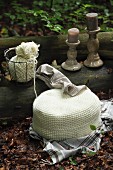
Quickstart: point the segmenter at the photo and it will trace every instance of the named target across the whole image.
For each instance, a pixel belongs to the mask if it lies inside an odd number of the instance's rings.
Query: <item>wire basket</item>
[[[10,49],[5,50],[4,55],[6,59],[6,61],[8,65],[9,74],[11,79],[12,80],[14,81],[23,83],[28,82],[32,80],[33,80],[34,76],[35,76],[35,72],[37,64],[37,62],[36,58],[34,59],[27,59],[21,58],[16,55],[15,50],[16,48],[14,47],[12,48],[8,48]]]

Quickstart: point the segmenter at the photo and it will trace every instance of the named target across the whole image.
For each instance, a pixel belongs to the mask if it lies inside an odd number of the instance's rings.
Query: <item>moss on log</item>
[[[44,62],[50,63],[54,60],[56,59],[60,65],[67,57],[67,55],[66,55],[68,48],[65,42],[66,38],[67,40],[67,35],[60,35],[58,36],[47,36],[39,37],[35,36],[31,37],[16,37],[4,38],[0,38],[0,58],[2,61],[3,57],[3,51],[8,48],[11,47],[17,46],[18,45],[22,42],[33,41],[41,45],[40,49],[39,64],[46,63]],[[97,34],[100,43],[99,52],[101,58],[109,59],[113,59],[113,53],[112,55],[113,45],[113,32],[101,32]],[[80,45],[77,47],[78,51],[78,57],[77,55],[78,60],[82,60],[86,59],[88,53],[87,46],[88,34],[86,33],[82,34],[80,34]]]

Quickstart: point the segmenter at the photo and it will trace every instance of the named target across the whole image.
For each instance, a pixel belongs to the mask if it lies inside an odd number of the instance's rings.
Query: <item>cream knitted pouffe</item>
[[[88,88],[85,90],[83,90],[79,92],[76,96],[72,97],[66,94],[63,94],[61,89],[54,89],[48,90],[39,95],[35,100],[33,104],[33,119],[32,124],[33,128],[38,134],[47,139],[58,140],[62,140],[70,138],[77,138],[82,137],[91,133],[93,131],[90,129],[90,125],[94,125],[97,127],[101,124],[101,120],[100,115],[101,105],[100,101],[96,95]]]

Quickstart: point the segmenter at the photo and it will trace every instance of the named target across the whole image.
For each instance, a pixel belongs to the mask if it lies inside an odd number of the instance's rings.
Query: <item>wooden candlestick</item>
[[[67,54],[68,59],[64,62],[63,62],[61,66],[62,66],[63,69],[70,71],[76,71],[80,69],[81,69],[81,64],[77,62],[76,58],[77,56],[77,52],[76,48],[80,43],[79,39],[77,43],[69,43],[67,39],[66,41],[66,43],[69,47],[69,51],[68,49]]]
[[[99,67],[103,65],[103,61],[101,60],[99,55],[98,52],[99,45],[99,41],[97,37],[97,33],[99,32],[100,28],[96,29],[98,30],[90,31],[88,29],[89,38],[87,43],[87,47],[89,52],[87,59],[84,61],[84,65],[88,67],[94,67],[92,68],[96,67]]]

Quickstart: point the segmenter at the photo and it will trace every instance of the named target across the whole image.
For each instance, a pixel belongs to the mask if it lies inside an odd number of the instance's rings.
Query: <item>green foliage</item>
[[[93,156],[97,153],[95,151],[87,150],[86,148],[82,148],[82,153],[88,156]]]
[[[90,125],[90,129],[92,130],[96,130],[97,129],[95,125]]]
[[[65,170],[64,167],[61,166],[59,169],[60,170]]]
[[[93,156],[97,153],[93,151],[89,151],[85,154],[88,156]]]
[[[68,29],[72,27],[76,27],[80,29],[80,31],[85,31],[86,23],[86,19],[85,17],[88,12],[97,12],[99,16],[99,26],[101,27],[101,31],[113,31],[113,14],[112,9],[113,5],[113,1],[111,0],[108,2],[107,0],[102,3],[103,4],[95,3],[95,1],[87,0],[82,1],[82,0],[53,0],[38,0],[40,1],[34,0],[30,1],[30,0],[25,1],[25,2],[21,0],[11,0],[7,1],[1,0],[0,3],[0,9],[1,11],[0,20],[4,19],[8,22],[18,23],[20,25],[30,24],[31,25],[37,25],[37,29],[41,29],[45,35],[46,33],[46,29],[58,33],[65,33]]]
[[[70,163],[72,165],[77,165],[78,164],[76,160],[74,159],[72,158],[74,157],[69,157]]]

